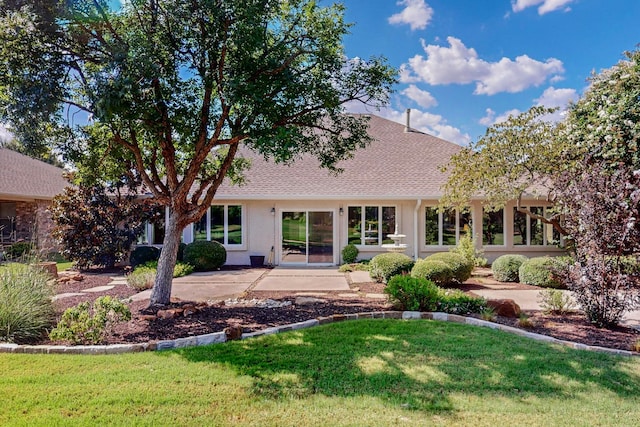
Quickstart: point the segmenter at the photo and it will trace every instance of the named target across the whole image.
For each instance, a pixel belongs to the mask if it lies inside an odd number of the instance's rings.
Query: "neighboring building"
[[[56,250],[57,246],[51,235],[53,224],[48,208],[54,196],[62,192],[69,183],[62,177],[65,170],[29,157],[11,150],[0,148],[0,246],[5,246],[17,241],[36,241],[40,251],[46,252]]]
[[[250,255],[263,255],[275,265],[335,265],[341,263],[341,250],[350,242],[360,249],[360,258],[369,258],[386,250],[381,245],[392,242],[387,236],[396,230],[405,235],[406,253],[415,258],[421,258],[435,252],[446,251],[453,247],[465,229],[470,228],[490,262],[504,253],[519,253],[531,256],[560,254],[558,235],[550,227],[515,212],[513,204],[498,212],[483,212],[482,200],[473,200],[468,213],[447,212],[438,214],[436,208],[446,176],[438,169],[462,148],[457,145],[388,120],[371,115],[369,132],[375,141],[365,149],[358,150],[351,159],[338,164],[345,171],[334,176],[312,158],[303,157],[288,165],[265,161],[262,156],[246,151],[242,154],[252,160],[252,168],[246,172],[247,183],[242,186],[223,185],[216,194],[214,204],[202,220],[186,229],[183,236],[185,243],[200,239],[219,240],[227,249],[227,264],[248,264]],[[526,207],[541,213],[546,209],[544,201],[531,199],[526,201]]]

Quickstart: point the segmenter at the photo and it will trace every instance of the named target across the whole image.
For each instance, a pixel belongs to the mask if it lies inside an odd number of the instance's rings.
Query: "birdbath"
[[[407,245],[403,243],[401,243],[402,239],[406,237],[406,235],[398,233],[398,226],[396,223],[394,234],[389,234],[386,236],[394,241],[394,244],[382,244],[382,248],[389,252],[399,253],[403,253],[406,251]]]

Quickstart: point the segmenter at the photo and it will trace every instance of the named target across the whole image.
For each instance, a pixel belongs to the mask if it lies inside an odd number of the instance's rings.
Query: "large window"
[[[0,241],[8,240],[9,241],[15,238],[15,228],[16,206],[16,202],[0,202]]]
[[[455,246],[459,240],[460,236],[470,229],[471,225],[471,216],[470,212],[460,212],[454,209],[448,209],[440,213],[436,207],[426,207],[425,212],[425,244],[428,246]]]
[[[525,213],[519,212],[514,207],[514,222],[513,237],[514,245],[529,245],[533,246],[552,245],[556,245],[560,244],[560,237],[558,232],[549,224],[545,224],[539,219],[535,219]],[[528,208],[532,213],[539,216],[543,216],[547,215],[547,210],[543,207],[539,206]]]
[[[199,221],[193,224],[193,230],[194,240],[214,240],[225,245],[243,245],[243,229],[242,225],[243,221],[242,209],[242,205],[213,205]]]
[[[483,210],[483,246],[498,245],[505,245],[504,236],[504,210],[501,209],[497,211],[491,211]]]
[[[395,230],[396,218],[396,208],[393,206],[348,206],[348,240],[349,244],[371,246],[394,242],[386,237],[389,234],[393,234]]]

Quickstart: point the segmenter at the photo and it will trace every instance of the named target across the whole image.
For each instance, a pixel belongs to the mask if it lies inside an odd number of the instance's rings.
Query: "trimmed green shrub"
[[[407,276],[402,276],[396,275],[390,279],[384,290],[389,297],[394,306],[399,310],[420,311],[434,311],[436,307],[439,293],[439,288],[432,282],[422,278],[418,278]]]
[[[137,246],[131,253],[129,261],[131,266],[135,269],[137,266],[142,265],[150,261],[157,261],[160,256],[160,251],[157,247],[151,246]]]
[[[224,265],[226,261],[226,250],[223,245],[216,241],[209,241],[203,240],[201,241],[196,241],[187,245],[184,250],[184,261],[193,266],[195,271],[209,271],[218,269]]]
[[[411,270],[415,262],[407,255],[399,253],[385,253],[377,255],[370,260],[369,268],[370,277],[378,282],[388,282],[393,276],[397,275],[408,274]]]
[[[128,274],[126,279],[128,284],[136,290],[141,291],[152,288],[154,284],[157,272],[155,267],[150,267],[145,264],[144,266],[138,266],[135,270]]]
[[[433,254],[425,258],[425,260],[434,261],[442,261],[450,267],[453,273],[453,279],[459,283],[462,283],[470,278],[474,265],[463,256],[457,253],[451,252],[442,252]]]
[[[355,263],[357,259],[359,252],[358,248],[354,245],[352,244],[348,244],[343,248],[342,253],[343,262],[347,264]]]
[[[5,251],[7,258],[12,259],[17,259],[30,254],[35,245],[29,242],[17,242],[8,247]]]
[[[51,298],[53,291],[48,282],[49,276],[41,271],[22,264],[11,264],[0,267],[0,341],[19,343],[29,343],[37,340],[43,336],[54,320],[55,315]]]
[[[484,298],[474,297],[469,295],[458,289],[441,289],[438,299],[437,310],[443,312],[453,314],[464,315],[472,313],[481,313],[487,309],[486,301]]]
[[[69,341],[75,344],[98,344],[104,340],[104,337],[109,327],[118,322],[127,321],[131,319],[131,313],[129,307],[117,299],[107,296],[102,296],[95,300],[91,309],[88,302],[81,303],[74,307],[65,310],[59,323],[49,334],[50,339],[56,341],[58,340]]]
[[[523,262],[519,269],[519,281],[524,284],[537,286],[547,288],[560,288],[564,287],[563,283],[555,276],[554,271],[558,262],[552,258],[547,256],[542,257],[537,257],[529,259]]]
[[[179,262],[183,262],[184,260],[184,249],[186,248],[186,244],[182,242],[178,245],[177,260]]]
[[[439,286],[450,284],[453,280],[453,271],[445,262],[436,260],[417,260],[411,271],[411,276],[415,278],[422,278],[433,282]]]
[[[502,255],[496,259],[492,265],[492,270],[494,278],[498,281],[503,282],[519,282],[519,268],[528,258],[523,255]]]

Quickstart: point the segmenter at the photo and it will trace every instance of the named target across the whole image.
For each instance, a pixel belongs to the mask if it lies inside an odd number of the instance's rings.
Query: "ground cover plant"
[[[3,403],[0,419],[2,425],[108,424],[181,425],[255,425],[272,426],[343,425],[468,425],[479,426],[512,425],[560,426],[589,425],[632,425],[640,416],[640,360],[552,346],[501,332],[456,324],[427,321],[371,320],[340,323],[239,342],[167,352],[98,356],[0,354],[3,376],[0,393]]]

